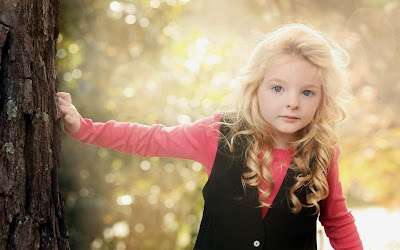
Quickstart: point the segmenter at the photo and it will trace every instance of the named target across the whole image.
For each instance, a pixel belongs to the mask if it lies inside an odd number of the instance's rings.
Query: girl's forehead
[[[276,74],[281,75],[288,76],[292,73],[296,73],[304,77],[308,77],[313,78],[318,74],[319,68],[308,60],[304,58],[298,56],[290,55],[283,55],[274,60],[270,62],[265,71],[265,76]]]
[[[264,74],[262,82],[269,82],[271,83],[278,82],[282,84],[295,84],[296,86],[319,87],[322,85],[322,81],[321,72],[319,68],[306,59],[299,56],[293,55],[283,55],[278,58],[272,62],[266,70]]]

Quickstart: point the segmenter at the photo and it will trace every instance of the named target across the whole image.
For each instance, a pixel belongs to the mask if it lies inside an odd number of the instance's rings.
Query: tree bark
[[[55,95],[58,87],[58,82],[56,77],[55,62],[57,49],[56,45],[59,31],[58,22],[60,0],[0,0],[0,144],[0,249],[69,249],[68,234],[64,205],[59,192],[58,183],[58,171],[61,163],[60,116]]]

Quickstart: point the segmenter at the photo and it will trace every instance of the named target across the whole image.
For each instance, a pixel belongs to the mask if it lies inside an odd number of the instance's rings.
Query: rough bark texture
[[[65,210],[58,188],[58,172],[61,161],[60,127],[59,120],[55,121],[60,115],[57,109],[55,94],[58,86],[55,67],[57,37],[59,32],[58,21],[60,0],[0,0],[0,152],[0,249],[69,249]]]

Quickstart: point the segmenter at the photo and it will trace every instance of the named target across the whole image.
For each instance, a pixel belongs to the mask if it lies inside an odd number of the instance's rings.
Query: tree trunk
[[[55,95],[58,85],[55,68],[56,47],[59,30],[58,21],[60,0],[0,0],[0,119],[0,249],[69,249],[68,234],[64,205],[59,192],[58,183],[58,171],[61,163],[60,120],[54,121],[60,116]]]

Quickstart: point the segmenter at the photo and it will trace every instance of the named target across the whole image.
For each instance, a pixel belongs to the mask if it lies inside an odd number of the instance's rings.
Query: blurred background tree
[[[392,208],[400,202],[400,195],[397,191],[400,187],[400,122],[398,116],[400,109],[400,80],[399,64],[400,6],[398,1],[382,0],[276,1],[258,0],[254,1],[126,0],[117,1],[99,0],[61,0],[58,60],[58,75],[61,90],[71,93],[75,105],[83,117],[102,122],[113,120],[150,124],[159,123],[170,126],[192,121],[211,114],[229,100],[229,93],[236,85],[234,78],[247,58],[248,54],[262,34],[270,31],[282,24],[299,20],[305,20],[329,35],[347,49],[351,57],[351,73],[353,101],[349,105],[351,117],[342,127],[341,177],[350,207],[376,205]],[[203,204],[201,190],[208,178],[201,165],[192,161],[158,158],[142,158],[78,143],[63,134],[63,166],[60,178],[60,187],[67,204],[71,249],[192,249],[199,226]]]

